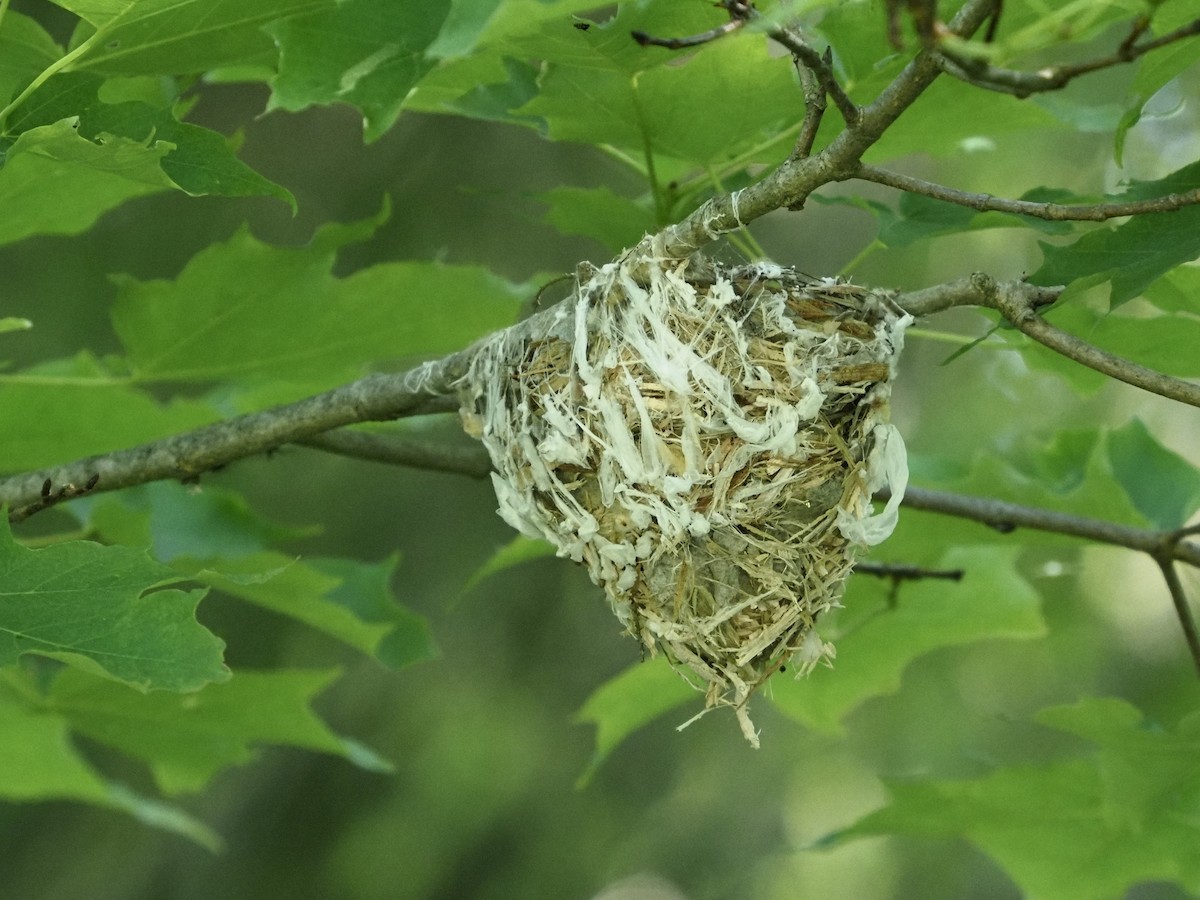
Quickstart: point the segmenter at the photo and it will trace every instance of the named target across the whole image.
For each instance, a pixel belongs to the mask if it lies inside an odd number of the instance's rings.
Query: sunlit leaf
[[[99,135],[92,141],[77,134],[77,120],[66,119],[23,132],[8,151],[0,172],[0,205],[6,212],[0,219],[0,246],[37,234],[77,234],[89,228],[103,213],[135,197],[170,189],[174,187],[161,168],[161,159],[174,148],[168,143],[151,139],[147,143],[113,135]]]
[[[333,0],[241,0],[216,4],[208,0],[54,0],[59,5],[78,15],[94,29],[102,31],[102,38],[75,68],[86,68],[108,74],[188,74],[237,63],[248,57],[254,58],[273,49],[271,38],[263,31],[262,25],[288,17],[332,8]],[[81,40],[94,32],[84,31]]]

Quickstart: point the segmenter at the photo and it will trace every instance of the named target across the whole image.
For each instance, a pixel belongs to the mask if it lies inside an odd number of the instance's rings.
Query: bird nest
[[[624,627],[653,655],[660,652],[706,696],[706,707],[732,705],[747,739],[758,745],[745,705],[754,690],[788,662],[803,673],[834,652],[812,629],[820,614],[838,604],[857,549],[884,540],[892,532],[908,472],[902,440],[888,420],[890,381],[908,317],[883,294],[832,279],[815,280],[771,264],[725,267],[706,260],[662,258],[648,240],[605,267],[581,273],[572,301],[543,316],[538,328],[505,331],[479,347],[464,385],[464,419],[489,450],[500,515],[523,534],[551,541],[561,555],[585,564]],[[872,494],[887,485],[892,494],[882,510],[873,509]]]

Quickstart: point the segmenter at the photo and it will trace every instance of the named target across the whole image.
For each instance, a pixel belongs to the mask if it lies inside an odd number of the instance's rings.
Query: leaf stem
[[[6,106],[0,110],[0,130],[4,129],[10,114],[22,104],[52,76],[65,69],[88,53],[95,44],[99,42],[108,30],[103,26],[95,31],[92,35],[75,48],[48,66],[22,91]]]

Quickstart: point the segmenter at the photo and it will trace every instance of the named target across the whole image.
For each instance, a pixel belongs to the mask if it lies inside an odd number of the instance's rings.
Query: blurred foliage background
[[[229,641],[228,660],[236,667],[332,665],[349,671],[317,704],[335,731],[359,739],[396,765],[394,776],[362,771],[339,759],[275,747],[219,778],[187,806],[226,838],[219,855],[114,813],[73,804],[0,805],[0,893],[5,897],[199,900],[279,897],[412,898],[602,897],[606,900],[702,898],[1014,898],[1020,894],[994,862],[961,839],[872,837],[820,850],[808,845],[886,802],[880,777],[974,777],[1008,761],[1055,760],[1080,748],[1077,740],[1029,721],[1034,710],[1091,694],[1116,694],[1169,722],[1196,706],[1197,689],[1167,596],[1150,562],[1125,553],[1058,540],[1013,540],[978,527],[909,511],[883,555],[903,561],[908,548],[990,543],[1013,548],[1019,570],[1039,595],[1049,631],[1043,639],[990,641],[930,652],[908,667],[894,694],[870,699],[848,717],[840,734],[809,730],[761,699],[754,706],[764,748],[752,752],[728,716],[715,712],[677,733],[686,709],[662,716],[619,746],[585,787],[576,783],[592,757],[595,728],[574,718],[595,688],[637,660],[636,642],[622,637],[598,590],[568,562],[540,558],[466,589],[468,577],[509,537],[487,482],[373,465],[290,448],[233,466],[210,481],[238,489],[265,518],[320,531],[288,542],[285,552],[379,561],[400,553],[394,588],[403,602],[430,619],[441,655],[396,674],[278,616],[212,594],[200,607],[200,620]],[[372,240],[342,252],[342,273],[385,260],[430,258],[482,264],[515,281],[548,280],[584,259],[605,260],[603,247],[550,228],[535,194],[562,184],[640,191],[628,172],[590,147],[544,141],[531,130],[413,113],[375,143],[363,145],[359,112],[343,107],[263,115],[265,88],[204,84],[190,120],[228,134],[244,128],[243,160],[296,195],[299,214],[269,199],[189,198],[175,192],[134,200],[106,215],[84,240],[45,236],[0,249],[4,313],[33,318],[35,330],[2,346],[12,365],[118,347],[107,317],[114,290],[106,276],[171,277],[196,252],[246,223],[269,244],[302,245],[319,223],[369,218],[390,195],[393,214]],[[962,464],[966,483],[975,460],[1014,460],[1064,429],[1122,425],[1135,411],[1171,449],[1200,465],[1200,427],[1165,401],[1110,386],[1082,396],[1062,376],[1031,368],[1010,350],[981,347],[945,364],[957,334],[978,335],[989,326],[980,314],[958,311],[925,323],[910,338],[893,407],[914,457],[914,480],[951,460]],[[1137,131],[1123,171],[1113,169],[1108,141],[1081,130],[1010,132],[941,160],[915,154],[901,163],[904,170],[966,189],[1013,196],[1041,183],[1088,190],[1100,179],[1157,178],[1197,152],[1195,78],[1177,87],[1178,101]],[[875,221],[859,209],[811,202],[802,213],[770,215],[754,231],[774,259],[820,276],[851,264],[856,281],[904,289],[980,271],[1013,278],[1038,267],[1037,241],[1024,230],[991,230],[859,256],[875,235]],[[887,586],[856,576],[846,597],[847,614],[879,604]],[[86,741],[84,752],[134,785],[149,785],[144,772]],[[1127,74],[1114,70],[1079,90],[1120,95]],[[1129,895],[1144,900],[1185,897],[1176,887],[1149,883]],[[448,441],[465,441],[451,420],[419,426]],[[895,201],[885,190],[842,186],[832,191]],[[966,580],[959,589],[962,605],[989,603]],[[837,679],[837,667],[810,678]]]

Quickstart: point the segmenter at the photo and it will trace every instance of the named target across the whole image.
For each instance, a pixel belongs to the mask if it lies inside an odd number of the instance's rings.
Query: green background
[[[576,783],[593,758],[595,727],[575,719],[595,689],[639,658],[582,572],[559,560],[538,558],[467,588],[470,575],[510,539],[487,483],[338,459],[298,447],[235,465],[203,483],[239,489],[260,516],[310,532],[279,545],[289,555],[349,557],[374,564],[400,553],[393,589],[405,605],[429,618],[440,656],[395,673],[281,617],[212,593],[200,606],[199,619],[228,642],[227,661],[236,668],[341,666],[349,673],[315,703],[334,731],[355,738],[395,765],[394,775],[362,770],[334,756],[271,747],[182,802],[226,841],[220,854],[110,811],[64,802],[0,804],[0,896],[19,898],[559,898],[1007,898],[1021,896],[991,856],[936,829],[806,848],[887,803],[884,779],[982,779],[1003,764],[1065,765],[1091,746],[1033,717],[1044,707],[1107,695],[1125,698],[1168,727],[1197,706],[1198,690],[1165,592],[1150,562],[1119,551],[1026,534],[1009,536],[911,511],[879,556],[900,561],[964,564],[970,577],[956,588],[902,589],[899,603],[980,606],[1039,603],[1050,633],[1013,625],[1013,637],[940,647],[909,662],[899,647],[892,693],[863,702],[788,684],[753,706],[764,748],[753,752],[721,711],[677,732],[692,708],[676,707],[617,745],[583,788]],[[364,147],[361,112],[344,106],[263,115],[266,88],[207,84],[189,121],[229,134],[244,128],[243,161],[296,196],[298,213],[273,199],[190,198],[174,192],[135,199],[104,216],[85,238],[37,237],[0,248],[1,314],[33,319],[32,332],[0,336],[0,355],[17,367],[87,349],[99,356],[120,349],[108,316],[117,288],[107,277],[173,278],[194,254],[243,226],[270,245],[301,246],[322,222],[367,220],[391,197],[391,217],[370,239],[339,254],[339,275],[384,261],[434,259],[484,265],[512,281],[545,280],[608,252],[588,239],[565,237],[545,222],[540,193],[562,185],[641,190],[625,169],[591,148],[546,141],[524,128],[413,114]],[[1106,426],[1124,435],[1135,413],[1169,449],[1199,464],[1200,426],[1166,401],[1096,383],[1063,364],[982,346],[943,366],[956,343],[912,334],[894,399],[894,415],[913,453],[914,481],[1051,505],[1082,485],[1085,499],[1061,501],[1097,516],[1130,514],[1105,455],[1076,452]],[[1125,173],[1112,169],[1108,138],[1074,129],[1002,131],[989,151],[904,155],[904,170],[960,187],[1014,196],[1045,183],[1086,192],[1124,177],[1158,178],[1178,167],[1197,119],[1193,77],[1181,108],[1127,148]],[[1016,278],[1041,264],[1034,231],[997,228],[913,243],[903,236],[851,266],[856,281],[904,289],[984,271]],[[772,214],[755,231],[772,257],[816,275],[836,274],[876,237],[875,218],[849,204],[811,202],[803,214]],[[899,646],[915,637],[880,609],[885,588],[858,576],[849,591],[845,616],[879,615],[869,639]],[[153,790],[147,772],[85,737],[76,741],[87,757],[140,791]],[[921,325],[937,332],[981,334],[990,324],[976,312],[955,312]],[[1179,888],[1151,881],[1129,896],[1144,900],[1185,897]],[[895,202],[885,189],[840,186],[824,193]],[[849,646],[840,665],[813,673],[812,682],[833,682],[856,662]],[[418,426],[447,441],[465,441],[451,420]],[[1121,94],[1127,78],[1118,72],[1083,90]],[[64,526],[59,512],[30,523],[27,536]],[[1057,854],[1051,828],[1040,850]],[[987,845],[986,822],[972,834]]]

